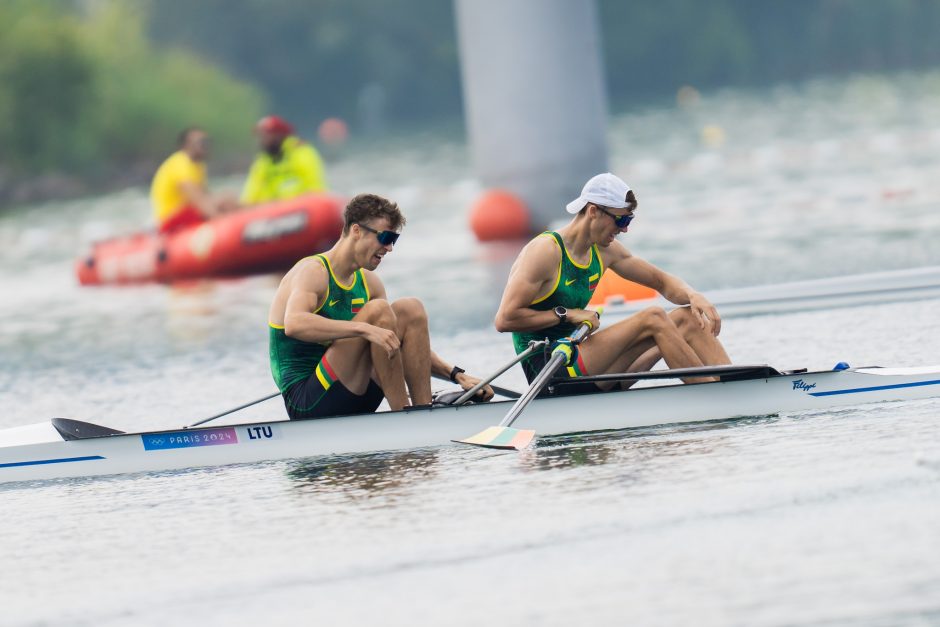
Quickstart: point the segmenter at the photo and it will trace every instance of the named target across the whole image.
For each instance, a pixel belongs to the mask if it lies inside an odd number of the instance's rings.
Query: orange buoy
[[[645,300],[654,298],[659,294],[653,289],[622,278],[614,272],[605,272],[593,294],[590,305],[601,305],[618,302]]]
[[[530,213],[524,202],[512,193],[504,190],[494,189],[486,192],[479,198],[471,209],[470,218],[470,225],[478,240],[483,241],[518,239],[526,238],[531,234],[530,225]]]
[[[324,120],[320,123],[317,132],[318,137],[322,143],[331,146],[343,145],[348,137],[348,128],[346,122],[339,118],[332,117]]]

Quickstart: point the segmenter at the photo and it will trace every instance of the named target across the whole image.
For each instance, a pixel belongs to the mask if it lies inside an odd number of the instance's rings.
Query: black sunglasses
[[[633,213],[620,215],[612,213],[601,206],[595,204],[594,206],[598,208],[601,212],[611,217],[618,229],[622,229],[627,227],[635,217]]]
[[[383,246],[394,245],[400,237],[400,233],[388,230],[379,231],[360,223],[355,223],[360,227],[376,235],[378,242]]]

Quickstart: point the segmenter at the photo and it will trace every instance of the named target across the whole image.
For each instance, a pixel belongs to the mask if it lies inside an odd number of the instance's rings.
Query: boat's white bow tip
[[[0,447],[4,447],[21,446],[42,443],[55,442],[61,442],[63,438],[49,420],[44,422],[31,424],[0,430]]]

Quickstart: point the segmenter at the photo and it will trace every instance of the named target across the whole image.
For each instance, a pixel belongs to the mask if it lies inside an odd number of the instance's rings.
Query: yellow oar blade
[[[523,430],[506,427],[493,426],[471,437],[460,440],[453,440],[456,442],[470,444],[489,448],[504,449],[513,449],[520,450],[526,447],[531,443],[535,436],[535,430]]]

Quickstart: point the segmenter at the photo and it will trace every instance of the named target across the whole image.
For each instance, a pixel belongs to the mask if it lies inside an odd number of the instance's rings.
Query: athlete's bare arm
[[[278,325],[277,312],[281,299],[287,296],[283,306],[283,324],[286,336],[308,342],[322,342],[353,337],[359,337],[382,347],[391,354],[399,348],[399,341],[394,332],[357,320],[348,321],[331,319],[315,314],[318,305],[326,296],[328,288],[328,273],[323,264],[313,258],[302,262],[286,276],[272,306],[271,322]]]
[[[516,331],[521,332],[538,330],[553,326],[559,322],[553,311],[539,311],[531,308],[531,304],[540,298],[549,294],[554,288],[558,278],[561,250],[552,237],[537,237],[527,244],[511,268],[509,276],[495,320],[495,326],[498,332]],[[568,309],[567,321],[577,324],[588,319],[594,321],[596,314],[591,310]]]
[[[615,241],[601,253],[606,266],[620,276],[627,279],[654,289],[669,301],[678,305],[689,305],[702,329],[710,329],[711,333],[716,336],[720,333],[721,319],[714,305],[704,296],[692,288],[683,280],[632,254],[619,242]]]

